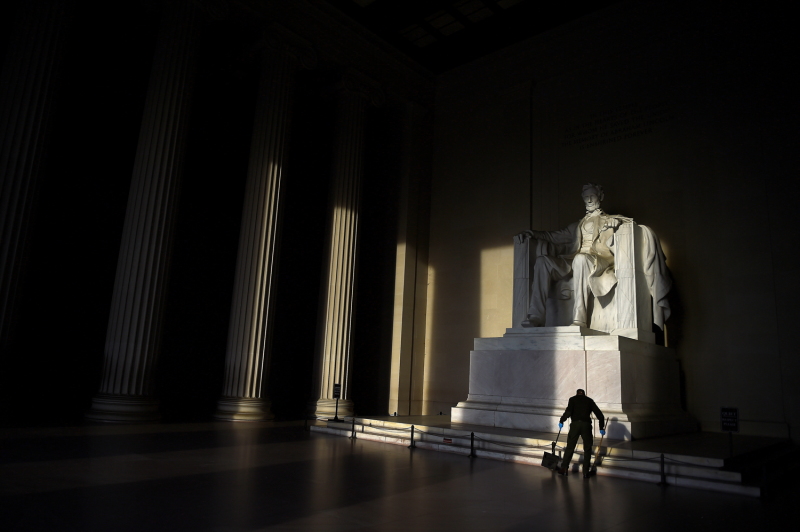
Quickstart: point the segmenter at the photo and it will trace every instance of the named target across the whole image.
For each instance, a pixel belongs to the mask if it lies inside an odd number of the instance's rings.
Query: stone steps
[[[704,457],[668,454],[664,458],[671,458],[683,463],[665,462],[665,474],[668,485],[673,485],[760,497],[761,489],[757,486],[742,484],[741,472],[723,469],[724,460]],[[475,432],[475,456],[479,457],[540,466],[544,452],[550,452],[551,441],[538,438]],[[597,469],[598,476],[609,476],[656,483],[661,481],[659,453],[624,449],[614,449],[612,440],[609,447],[603,445]],[[470,431],[417,425],[415,429],[414,443],[417,448],[457,454],[467,456],[470,452]],[[383,443],[406,446],[411,445],[410,424],[360,418],[356,418],[356,438]],[[342,422],[328,422],[327,426],[310,426],[311,431],[351,437],[352,418]],[[579,443],[571,462],[571,472],[580,476],[579,469],[583,454]],[[557,447],[556,452],[560,455],[563,451]],[[560,441],[559,448],[566,442]]]

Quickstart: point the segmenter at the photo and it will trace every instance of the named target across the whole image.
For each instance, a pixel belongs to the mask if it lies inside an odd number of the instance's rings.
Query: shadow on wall
[[[607,434],[614,434],[616,439],[620,439],[628,441],[632,440],[631,439],[631,434],[625,425],[619,422],[617,417],[608,417],[607,422],[606,430]]]

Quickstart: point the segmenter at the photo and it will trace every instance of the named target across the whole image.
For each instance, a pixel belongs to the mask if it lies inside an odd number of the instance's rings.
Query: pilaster
[[[418,415],[422,413],[425,352],[424,344],[426,325],[428,271],[429,176],[430,122],[428,110],[414,103],[405,103],[402,110],[401,175],[398,203],[396,268],[390,380],[389,385],[388,412],[400,415]]]

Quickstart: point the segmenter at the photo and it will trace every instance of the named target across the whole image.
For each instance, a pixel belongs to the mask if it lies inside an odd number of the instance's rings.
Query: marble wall
[[[667,322],[667,343],[676,350],[682,369],[683,404],[705,430],[719,430],[719,408],[738,406],[744,433],[785,435],[800,422],[800,393],[794,383],[800,376],[791,330],[799,318],[800,266],[792,257],[791,213],[798,186],[794,181],[796,133],[788,118],[795,109],[784,67],[788,29],[730,6],[724,11],[652,2],[623,2],[438,77],[432,193],[424,398],[423,413],[436,413],[466,398],[469,382],[469,354],[474,337],[500,336],[511,323],[512,236],[526,228],[550,230],[564,227],[582,216],[581,185],[589,180],[605,185],[605,211],[630,216],[658,233],[675,281],[672,318]]]

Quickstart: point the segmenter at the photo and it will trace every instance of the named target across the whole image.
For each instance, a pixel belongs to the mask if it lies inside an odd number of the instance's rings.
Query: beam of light
[[[513,294],[513,244],[509,243],[508,245],[482,249],[480,256],[480,273],[479,288],[480,292],[479,309],[480,317],[478,333],[480,337],[499,337],[505,333],[505,329],[512,326]]]

